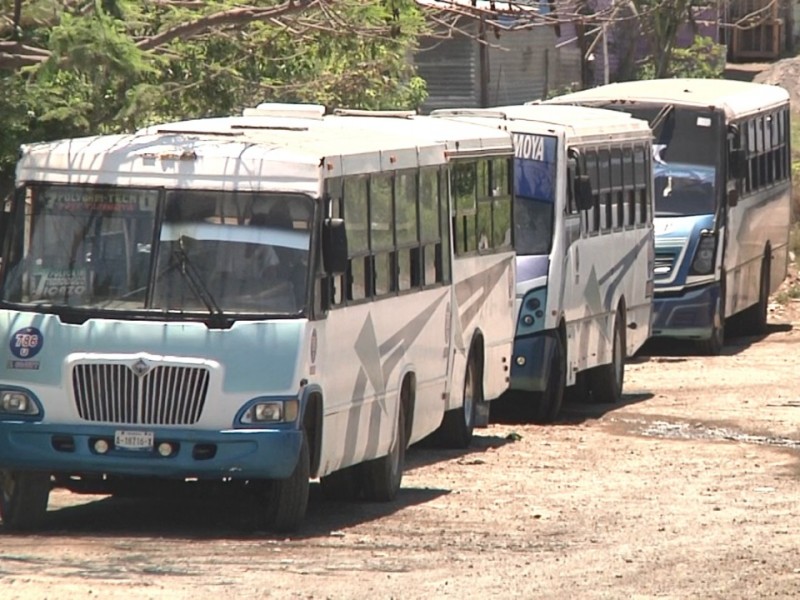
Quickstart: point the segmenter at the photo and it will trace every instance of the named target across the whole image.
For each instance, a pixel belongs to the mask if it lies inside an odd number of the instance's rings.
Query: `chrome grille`
[[[88,421],[128,424],[169,425],[186,425],[196,423],[200,418],[208,389],[209,371],[201,367],[169,366],[156,366],[140,376],[126,364],[78,364],[73,371],[72,386],[78,412],[81,418]]]

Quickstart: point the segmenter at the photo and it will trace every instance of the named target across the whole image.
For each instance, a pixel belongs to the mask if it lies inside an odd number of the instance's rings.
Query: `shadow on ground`
[[[576,399],[573,394],[568,397],[564,403],[557,419],[547,426],[576,425],[587,421],[600,419],[606,414],[637,403],[643,402],[655,396],[651,393],[624,393],[618,403],[605,404],[589,402]],[[516,425],[533,423],[530,417],[530,407],[525,405],[526,399],[522,397],[506,396],[491,403],[491,422],[499,424]]]
[[[731,356],[736,355],[746,350],[752,345],[760,342],[772,334],[790,331],[794,328],[790,323],[768,324],[766,333],[761,335],[742,335],[742,325],[733,317],[726,325],[726,331],[725,344],[720,353],[721,356]],[[656,357],[699,357],[704,355],[699,352],[698,345],[690,341],[667,338],[652,338],[644,345],[636,355],[637,359]]]
[[[128,488],[125,496],[83,496],[84,502],[49,510],[41,532],[49,536],[69,536],[112,537],[119,536],[203,539],[251,539],[256,538],[301,539],[327,536],[359,524],[382,518],[415,505],[424,504],[449,493],[448,489],[402,487],[396,498],[391,502],[331,501],[323,498],[319,482],[312,481],[308,510],[304,525],[298,533],[290,536],[273,534],[257,529],[257,513],[266,509],[266,499],[236,485],[209,485],[197,483],[156,484],[143,482],[141,491]],[[454,450],[420,446],[410,447],[406,455],[406,472],[449,460],[479,460],[480,454],[511,442],[512,438],[490,435],[477,435],[468,449]],[[82,498],[75,493],[74,498],[78,501]]]
[[[307,517],[301,529],[294,534],[276,534],[256,528],[256,512],[266,509],[266,503],[242,493],[226,492],[204,492],[187,484],[187,490],[174,492],[168,496],[156,496],[119,498],[110,496],[87,496],[85,503],[49,510],[42,528],[36,533],[49,538],[82,536],[93,537],[129,537],[204,540],[223,539],[301,539],[327,536],[359,524],[382,518],[412,506],[426,503],[449,493],[449,490],[439,489],[403,487],[393,501],[381,503],[327,501],[322,496],[318,482],[312,482]],[[1,529],[3,535],[14,535]]]

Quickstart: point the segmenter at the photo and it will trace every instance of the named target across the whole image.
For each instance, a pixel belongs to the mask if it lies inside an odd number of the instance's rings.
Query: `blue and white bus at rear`
[[[769,294],[777,289],[787,273],[791,204],[790,111],[788,92],[780,87],[739,81],[691,79],[668,79],[616,83],[555,98],[548,102],[576,104],[615,109],[649,121],[654,132],[653,159],[656,216],[655,305],[653,336],[694,340],[703,353],[718,354],[723,347],[726,320],[735,315],[744,332],[757,335],[766,331]]]

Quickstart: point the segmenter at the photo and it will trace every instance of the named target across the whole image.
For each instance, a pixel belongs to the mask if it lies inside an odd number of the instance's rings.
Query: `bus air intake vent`
[[[87,421],[126,424],[159,425],[192,425],[200,419],[208,390],[209,371],[201,367],[171,366],[156,366],[141,374],[137,374],[136,365],[114,364],[79,364],[74,367],[72,386],[78,412],[81,418]]]
[[[664,253],[656,252],[655,258],[654,271],[656,278],[665,277],[669,276],[672,271],[676,257],[674,253]]]

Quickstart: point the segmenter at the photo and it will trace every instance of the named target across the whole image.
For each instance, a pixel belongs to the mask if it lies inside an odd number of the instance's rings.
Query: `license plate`
[[[143,431],[115,431],[115,447],[119,449],[130,450],[153,450],[154,436],[153,432]]]

